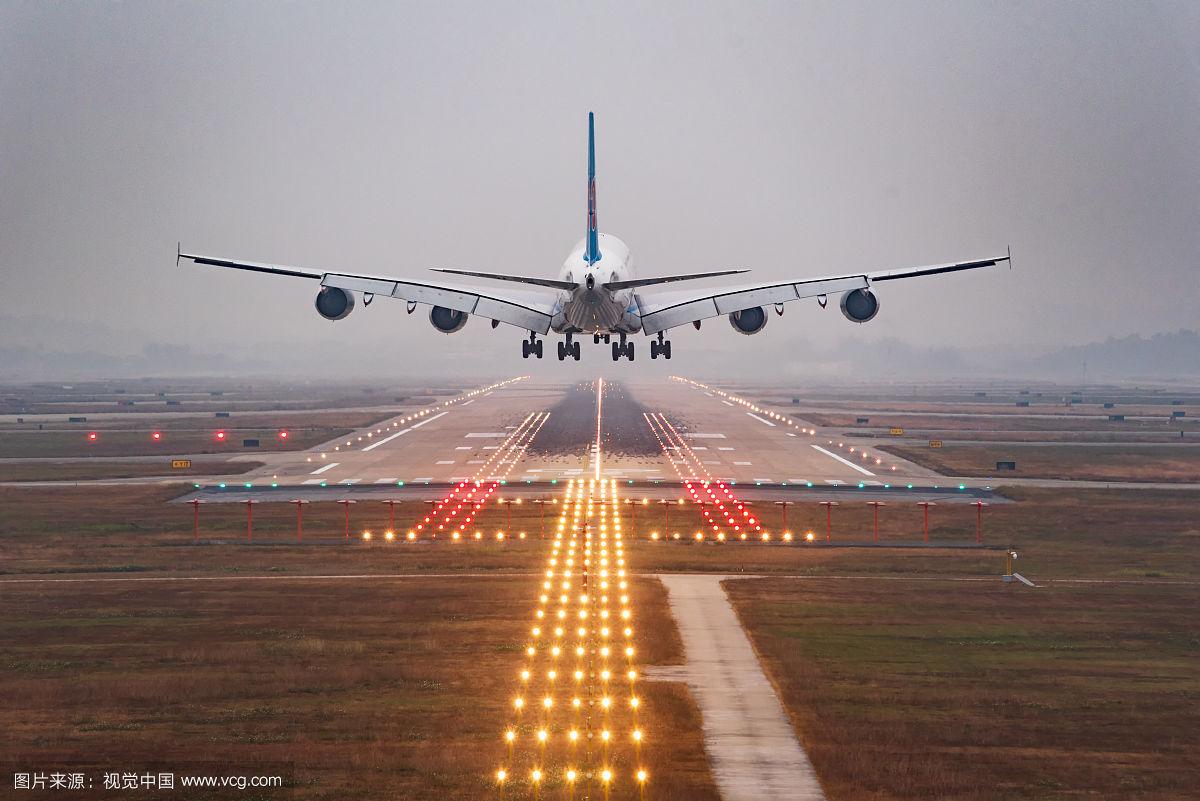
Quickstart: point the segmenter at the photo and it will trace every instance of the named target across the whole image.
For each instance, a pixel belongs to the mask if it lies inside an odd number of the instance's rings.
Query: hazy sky
[[[740,338],[723,319],[675,335],[677,356],[769,343],[776,354],[791,341],[828,348],[848,337],[900,339],[918,346],[1013,343],[1035,347],[1200,326],[1200,4],[1194,3],[494,3],[53,3],[0,1],[0,254],[8,337],[53,341],[46,322],[12,323],[25,315],[44,315],[66,332],[113,329],[112,342],[88,342],[88,348],[135,347],[144,339],[276,354],[280,343],[367,351],[390,369],[467,360],[520,369],[518,330],[475,321],[451,338],[386,299],[333,325],[315,315],[312,282],[174,265],[174,245],[238,258],[419,277],[432,265],[551,276],[584,228],[586,111],[597,112],[599,225],[629,242],[640,275],[746,266],[761,280],[906,266],[1001,253],[1011,242],[1015,269],[889,284],[877,320],[858,328],[812,302],[793,304],[757,338]],[[587,349],[593,367],[607,355]]]

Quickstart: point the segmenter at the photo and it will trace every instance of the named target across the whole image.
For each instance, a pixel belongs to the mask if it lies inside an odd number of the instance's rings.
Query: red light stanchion
[[[659,504],[663,506],[664,510],[664,530],[663,534],[664,538],[669,536],[669,510],[674,501],[667,499],[659,500]]]
[[[789,505],[794,505],[794,502],[790,501],[776,501],[775,504],[781,506],[782,510],[782,528],[786,531],[788,527],[787,522],[787,510]]]
[[[253,524],[252,506],[259,501],[248,499],[242,503],[245,503],[247,510],[247,543],[252,542]]]
[[[977,544],[982,544],[982,509],[989,504],[981,500],[974,503],[977,508],[977,516],[976,539]]]
[[[923,508],[923,513],[924,523],[923,528],[924,542],[929,543],[929,507],[937,504],[926,501],[916,503]]]
[[[194,538],[194,542],[198,542],[199,532],[199,505],[204,502],[200,499],[194,499],[187,502],[193,506],[193,518]]]
[[[350,505],[356,502],[350,499],[339,499],[337,503],[342,504],[345,511],[345,539],[348,543],[350,532]]]
[[[537,499],[532,501],[540,506],[539,535],[539,539],[544,539],[544,519],[545,505],[549,502],[545,499]]]
[[[394,512],[396,503],[395,499],[388,499],[383,502],[389,505],[389,523],[388,530],[395,531],[394,518]]]
[[[304,504],[309,503],[309,501],[301,499],[295,499],[290,502],[296,505],[297,517],[297,542],[302,541],[302,532],[303,528],[302,517],[302,508]]]
[[[879,514],[879,507],[886,504],[879,501],[870,501],[867,503],[873,507],[873,542],[877,543],[879,530],[878,526]]]
[[[823,501],[818,504],[825,507],[827,511],[827,543],[831,541],[831,512],[833,507],[839,505],[839,503],[834,501]]]

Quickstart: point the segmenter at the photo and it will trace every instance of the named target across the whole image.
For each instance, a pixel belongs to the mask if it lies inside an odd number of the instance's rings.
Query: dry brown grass
[[[154,461],[136,461],[99,459],[86,461],[8,461],[0,462],[0,481],[75,481],[153,476],[190,476],[231,475],[244,473],[262,466],[263,462],[247,461],[194,461],[189,469],[172,469],[169,457]]]
[[[377,798],[463,799],[493,796],[492,772],[505,758],[502,739],[536,586],[529,576],[459,580],[435,579],[327,582],[94,584],[9,587],[0,596],[0,727],[5,733],[5,755],[28,765],[104,764],[135,771],[149,764],[184,765],[198,761],[224,763],[230,773],[267,773],[275,762],[295,765],[295,797],[308,799]],[[646,687],[640,721],[648,738],[642,756],[654,779],[647,797],[715,798],[699,741],[700,717],[685,692],[676,687]],[[678,636],[662,614],[636,638],[640,659],[678,661]],[[659,583],[640,579],[632,587],[635,609],[665,608]]]
[[[1190,799],[1200,779],[1200,657],[1200,630],[1194,612],[1200,593],[1194,586],[1091,586],[1035,590],[994,585],[905,584],[903,588],[861,581],[767,579],[726,585],[832,801],[952,798],[972,801],[1043,798]]]
[[[46,422],[44,430],[38,430],[37,424],[7,425],[0,432],[0,458],[98,457],[119,456],[159,456],[169,459],[178,454],[242,454],[258,452],[301,450],[345,435],[356,429],[376,424],[393,416],[388,411],[364,411],[280,413],[271,415],[233,416],[229,418],[199,417],[156,418],[151,415],[134,414],[76,424]],[[258,448],[243,448],[243,439],[259,439]],[[226,441],[218,441],[215,436],[218,429],[227,432]],[[278,436],[280,429],[286,429],[290,435],[284,440]],[[150,435],[159,430],[163,437],[156,441]],[[99,436],[93,441],[88,439],[88,433],[94,431]]]
[[[996,461],[1016,461],[1017,470],[1003,472],[1004,476],[1031,478],[1078,479],[1105,481],[1173,482],[1200,482],[1200,447],[1127,446],[1123,447],[1051,445],[1007,445],[987,446],[951,444],[937,449],[884,444],[881,449],[947,475],[988,477],[996,475]]]

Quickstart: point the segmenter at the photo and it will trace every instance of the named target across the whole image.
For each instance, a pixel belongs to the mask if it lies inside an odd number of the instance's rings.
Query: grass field
[[[275,572],[376,573],[459,570],[528,571],[539,551],[539,513],[531,502],[513,507],[512,520],[496,505],[478,519],[483,541],[423,543],[385,542],[380,537],[390,518],[387,504],[366,500],[352,506],[352,540],[344,542],[344,510],[333,501],[305,506],[304,544],[296,545],[296,509],[286,502],[258,504],[254,510],[254,544],[246,545],[246,511],[239,503],[201,506],[201,545],[193,545],[192,507],[167,501],[185,491],[184,487],[126,486],[78,488],[0,488],[0,544],[5,554],[0,575],[108,572],[153,573]],[[984,513],[984,541],[1018,549],[1022,571],[1035,578],[1199,578],[1200,492],[1177,490],[1073,490],[1009,488],[1004,491],[1015,502],[991,505]],[[682,506],[672,513],[672,529],[681,532],[680,541],[649,541],[650,531],[659,531],[661,519],[640,513],[636,527],[625,508],[626,532],[640,539],[636,555],[640,571],[696,570],[821,575],[998,575],[1004,563],[1001,552],[936,548],[824,548],[825,510],[812,503],[790,507],[789,523],[798,540],[780,544],[781,512],[774,506],[762,508],[765,525],[778,533],[770,546],[759,542],[697,543],[689,539],[700,518],[694,507]],[[944,505],[931,509],[931,544],[972,542],[977,510],[966,505]],[[880,511],[880,542],[913,544],[921,542],[922,512],[916,505],[893,503]],[[834,541],[868,545],[872,538],[872,509],[863,503],[846,503],[834,511]],[[396,504],[397,534],[428,512],[423,501]],[[798,541],[803,531],[813,530],[819,540],[811,545]],[[365,528],[376,534],[369,545],[359,538]],[[494,540],[496,530],[508,530],[504,542]]]
[[[0,461],[0,481],[76,481],[154,476],[180,476],[233,475],[247,472],[261,466],[262,462],[251,461],[197,460],[187,469],[172,469],[170,458],[151,461],[113,460],[106,459],[62,461],[42,460],[23,461],[19,460]]]
[[[1054,445],[1007,445],[989,446],[949,444],[937,449],[897,445],[882,445],[880,449],[948,475],[985,477],[996,475],[996,461],[1016,461],[1016,471],[1004,471],[1004,476],[1064,479],[1161,482],[1200,482],[1200,447],[1140,446],[1115,447]]]
[[[115,419],[76,424],[61,423],[39,429],[34,425],[9,426],[0,431],[0,458],[28,458],[106,456],[157,456],[168,459],[180,454],[232,454],[305,449],[391,417],[391,412],[372,411],[340,413],[283,413],[270,417],[255,416],[240,418],[181,417],[156,419],[132,414]],[[245,439],[258,439],[259,446],[243,447]],[[217,431],[226,432],[225,440],[217,440]],[[151,435],[159,431],[162,437],[156,441]],[[288,432],[286,439],[279,436],[281,429]],[[88,439],[91,432],[96,432],[96,440]]]
[[[506,759],[503,738],[526,637],[525,614],[535,606],[536,582],[531,576],[496,577],[307,581],[119,584],[58,584],[2,588],[0,595],[0,727],[5,733],[4,759],[26,767],[86,764],[139,772],[153,764],[180,771],[200,760],[220,774],[274,774],[280,764],[291,767],[295,799],[379,798],[472,799],[499,797],[490,776]],[[716,798],[705,760],[698,711],[683,687],[647,683],[641,687],[642,758],[652,777],[647,798]],[[679,662],[680,646],[659,582],[635,579],[631,588],[639,619],[638,654],[644,665]],[[636,797],[630,776],[622,774],[613,797]],[[215,796],[176,790],[170,797],[210,798]]]
[[[537,578],[531,572],[545,553],[537,505],[494,506],[478,518],[484,541],[385,543],[388,505],[365,499],[352,507],[352,541],[343,541],[343,509],[331,501],[305,507],[305,542],[295,542],[295,508],[285,502],[255,506],[255,543],[247,545],[245,508],[214,502],[201,507],[201,543],[192,543],[192,507],[168,502],[189,488],[183,485],[70,488],[0,488],[0,685],[4,753],[34,766],[54,761],[105,761],[133,771],[151,763],[220,760],[234,773],[264,773],[290,762],[297,797],[496,798],[488,777],[505,756],[501,736]],[[759,515],[776,536],[770,545],[689,540],[701,517],[693,506],[670,512],[681,540],[648,539],[663,521],[658,506],[622,509],[633,575],[675,570],[800,575],[729,583],[731,595],[832,800],[964,799],[1185,798],[1199,780],[1200,636],[1194,612],[1200,597],[1200,492],[1182,491],[1006,489],[1008,499],[985,510],[985,541],[1016,547],[1021,571],[1046,586],[1038,590],[1001,585],[1002,552],[945,548],[842,548],[779,542],[782,509],[762,503]],[[696,707],[682,685],[646,683],[642,689],[651,798],[714,798]],[[658,582],[641,578],[633,583],[644,665],[679,663],[680,643]],[[932,509],[931,542],[943,545],[973,540],[976,509],[946,503]],[[880,510],[880,539],[884,544],[920,542],[921,511],[897,500]],[[834,540],[864,544],[871,541],[872,510],[850,501],[834,512]],[[824,534],[824,509],[807,502],[788,509],[789,529]],[[425,514],[426,504],[412,500],[396,506],[397,532]],[[199,576],[199,583],[153,580]]]
[[[1195,614],[1200,587],[1086,585],[1035,590],[1002,586],[905,583],[902,588],[862,581],[762,579],[725,583],[832,801],[950,798],[973,801],[1086,798],[1191,799],[1200,777],[1200,623]]]

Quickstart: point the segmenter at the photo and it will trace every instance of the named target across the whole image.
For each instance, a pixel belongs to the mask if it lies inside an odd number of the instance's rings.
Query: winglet
[[[588,204],[586,246],[584,256],[584,260],[590,265],[601,259],[601,255],[598,243],[598,233],[596,217],[595,170],[594,121],[594,114],[589,111],[588,120],[588,177],[587,200]]]
[[[177,241],[177,251],[176,266],[178,267],[180,262],[181,254],[181,241]]]
[[[1011,245],[1007,245],[1007,259],[1009,266],[1010,271],[1012,268],[1011,249]]]

